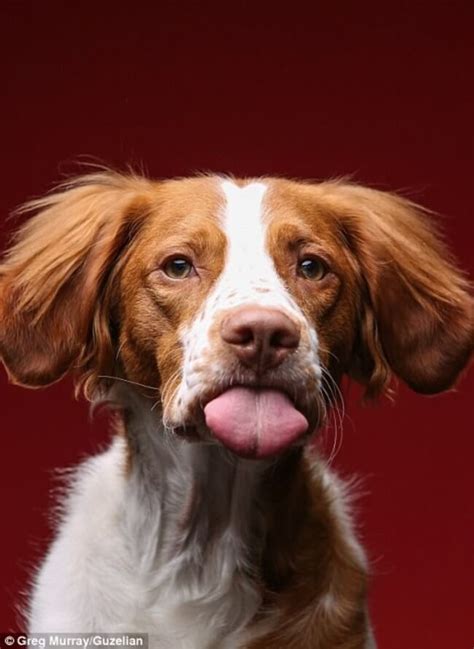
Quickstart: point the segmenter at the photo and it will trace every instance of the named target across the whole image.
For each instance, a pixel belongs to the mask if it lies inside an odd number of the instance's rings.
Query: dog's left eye
[[[171,279],[185,279],[190,276],[194,268],[191,262],[185,258],[177,257],[169,260],[164,264],[163,269],[164,273]]]
[[[298,271],[300,275],[307,279],[316,280],[322,280],[326,275],[328,271],[328,267],[324,261],[320,259],[312,257],[307,257],[299,261],[298,266]]]

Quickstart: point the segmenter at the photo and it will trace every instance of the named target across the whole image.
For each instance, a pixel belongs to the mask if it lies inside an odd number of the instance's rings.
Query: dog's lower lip
[[[194,441],[192,440],[198,441],[200,438],[197,428],[195,425],[190,424],[185,426],[184,425],[174,428],[174,433],[180,437],[189,441]]]

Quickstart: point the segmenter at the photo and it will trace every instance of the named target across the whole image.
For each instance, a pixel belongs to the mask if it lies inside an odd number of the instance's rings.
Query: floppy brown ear
[[[364,296],[361,308],[359,349],[356,353],[353,374],[367,384],[368,396],[374,396],[386,387],[392,370],[415,391],[428,394],[440,392],[451,387],[467,364],[472,354],[474,343],[474,305],[468,281],[458,269],[427,211],[399,196],[348,184],[341,184],[335,189],[342,213],[345,236],[359,263],[361,272],[361,288]]]
[[[80,177],[56,193],[28,204],[21,210],[38,212],[19,230],[14,243],[0,264],[0,355],[12,381],[31,387],[46,385],[60,379],[70,368],[85,369],[93,363],[99,368],[111,354],[109,323],[112,281],[121,254],[146,210],[144,206],[151,184],[144,179],[107,172]]]

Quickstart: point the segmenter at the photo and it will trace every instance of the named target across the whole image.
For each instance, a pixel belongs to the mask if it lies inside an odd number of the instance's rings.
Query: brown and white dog
[[[148,632],[153,647],[172,649],[367,649],[374,646],[366,609],[366,558],[354,535],[344,486],[307,443],[324,423],[344,373],[363,383],[370,398],[387,389],[392,372],[417,392],[432,394],[451,388],[471,356],[474,336],[473,304],[468,286],[424,211],[398,196],[339,181],[312,184],[273,178],[239,180],[215,176],[153,182],[137,176],[105,172],[85,176],[26,207],[38,213],[24,225],[0,266],[0,354],[13,382],[30,387],[46,386],[73,371],[88,398],[107,401],[121,409],[123,423],[109,450],[81,465],[72,484],[55,540],[37,576],[29,612],[30,632]]]

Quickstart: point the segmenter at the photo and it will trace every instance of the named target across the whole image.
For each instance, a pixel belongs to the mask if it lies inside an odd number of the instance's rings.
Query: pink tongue
[[[302,435],[308,428],[308,421],[294,406],[288,397],[281,392],[270,389],[254,389],[242,387],[235,387],[225,392],[207,404],[204,409],[206,424],[216,438],[232,451],[241,456],[262,458],[281,452]]]

